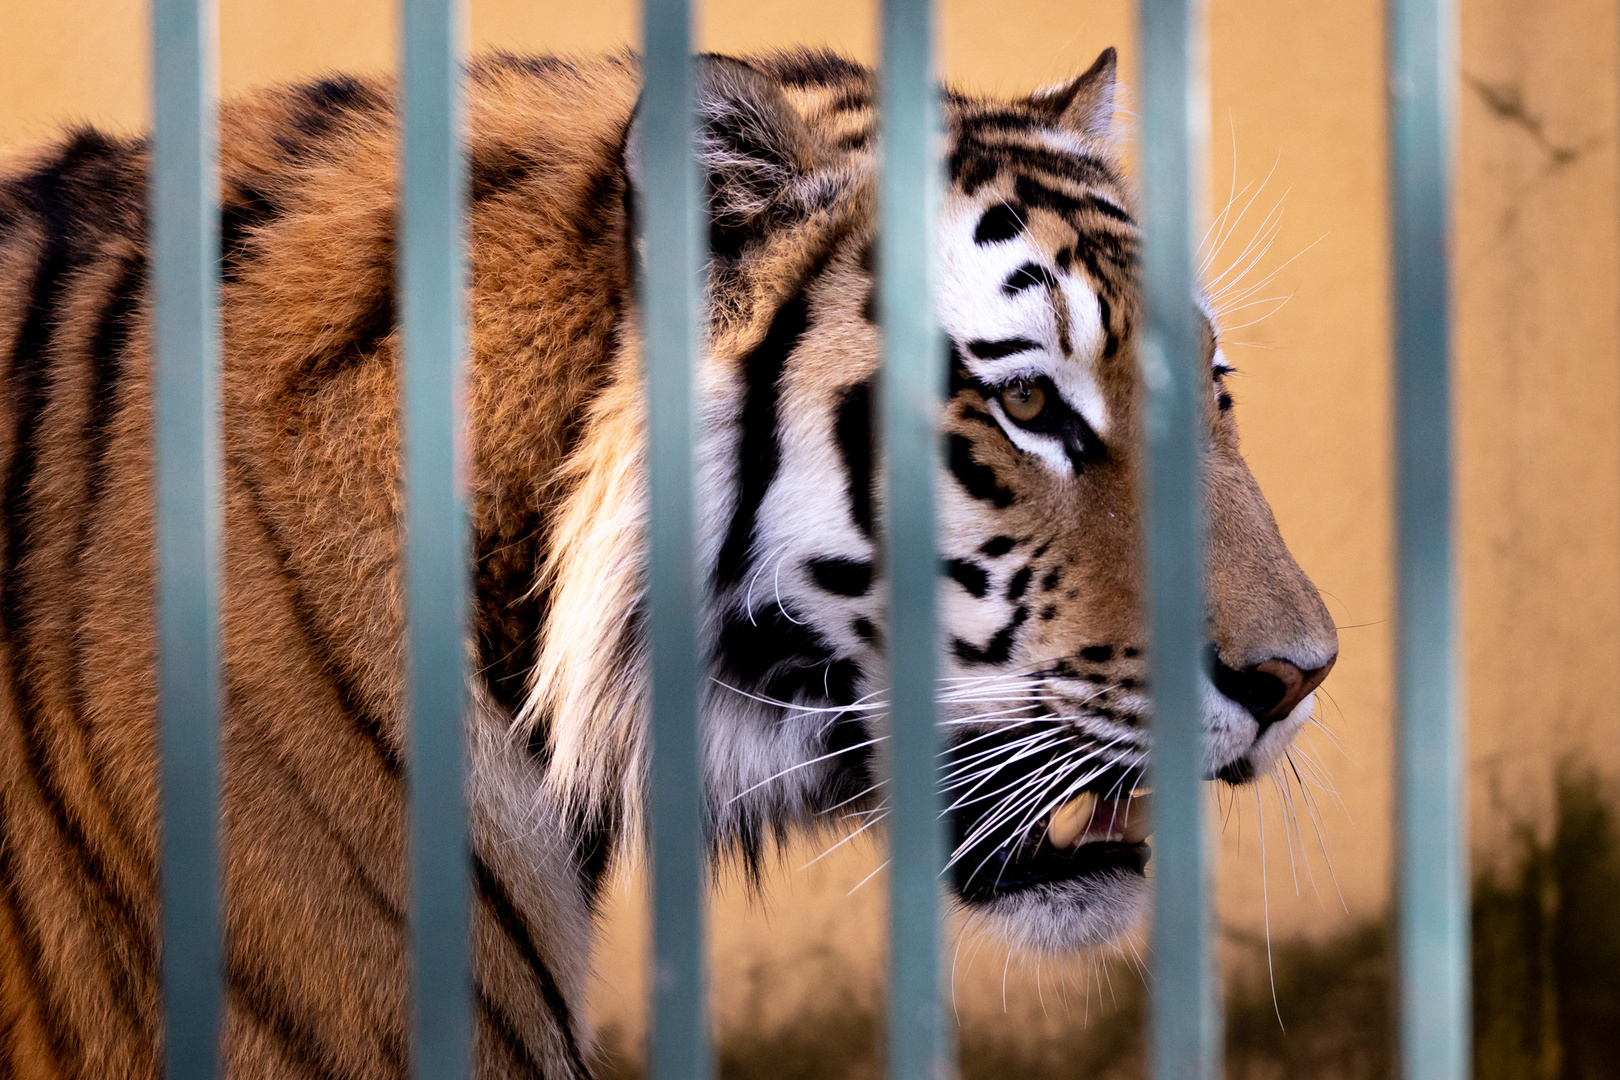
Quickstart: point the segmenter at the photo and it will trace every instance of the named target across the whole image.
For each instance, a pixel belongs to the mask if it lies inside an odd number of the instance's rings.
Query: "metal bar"
[[[409,716],[409,844],[414,1035],[411,1047],[412,1073],[423,1080],[461,1080],[471,1069],[469,858],[464,789],[467,635],[470,577],[464,492],[463,371],[466,337],[465,159],[461,94],[464,16],[460,0],[403,0],[401,260],[397,269],[402,300],[405,503],[404,533],[406,668]]]
[[[162,979],[166,1014],[165,1075],[175,1080],[200,1080],[218,1073],[223,960],[219,849],[219,731],[222,701],[220,640],[219,245],[217,114],[217,18],[213,0],[153,0],[154,127],[151,190],[154,307],[159,656],[160,755],[163,913]]]
[[[639,192],[646,261],[641,293],[648,404],[649,562],[648,626],[653,678],[651,696],[649,824],[654,978],[648,1057],[655,1080],[707,1080],[712,1071],[705,987],[705,855],[701,750],[698,723],[699,680],[702,668],[694,561],[694,366],[702,328],[703,257],[699,182],[694,150],[695,67],[692,56],[690,0],[646,0],[644,7],[644,90],[640,104],[644,184]]]
[[[889,796],[890,960],[887,1051],[889,1080],[941,1080],[950,1074],[951,1053],[940,993],[942,947],[939,890],[946,841],[939,787],[940,738],[935,707],[938,631],[936,605],[935,478],[939,455],[938,412],[945,385],[944,347],[933,309],[934,230],[941,187],[937,103],[933,64],[934,15],[929,0],[885,0],[882,11],[882,172],[880,192],[879,301],[885,348],[880,400],[886,483],[885,563],[889,580]]]
[[[1145,574],[1152,648],[1155,852],[1151,1059],[1154,1080],[1206,1080],[1216,1075],[1219,1043],[1218,1009],[1212,948],[1210,867],[1205,834],[1200,666],[1204,649],[1203,538],[1200,460],[1205,433],[1209,372],[1203,365],[1194,295],[1195,208],[1199,199],[1206,118],[1201,9],[1196,0],[1144,0],[1141,6],[1143,279],[1146,320],[1140,363],[1147,397]]]
[[[1450,169],[1454,127],[1455,13],[1451,0],[1391,0],[1389,10],[1390,174],[1394,317],[1397,522],[1399,825],[1398,943],[1399,997],[1399,1056],[1402,1076],[1412,1080],[1461,1080],[1470,1074],[1469,917],[1467,886],[1463,735],[1458,705],[1451,481],[1448,264]]]

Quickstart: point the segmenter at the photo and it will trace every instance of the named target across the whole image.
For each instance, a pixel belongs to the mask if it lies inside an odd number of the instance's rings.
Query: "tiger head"
[[[1142,574],[1139,228],[1113,146],[1114,52],[1071,83],[1015,101],[945,96],[947,182],[937,238],[936,300],[950,355],[938,474],[944,799],[953,840],[948,877],[957,897],[1026,948],[1055,951],[1105,941],[1129,925],[1143,906],[1148,823],[1142,784],[1151,751]],[[872,77],[865,69],[819,53],[704,62],[700,92],[711,245],[709,349],[700,376],[700,543],[710,675],[703,703],[713,841],[756,865],[766,844],[797,829],[871,822],[883,814],[878,750],[885,702],[884,583],[878,556],[885,495],[874,436],[874,386],[882,352],[873,285],[877,169]],[[1203,687],[1206,773],[1234,785],[1270,772],[1313,711],[1313,693],[1337,658],[1336,632],[1318,593],[1291,556],[1241,455],[1217,327],[1206,318],[1203,349],[1210,374],[1204,466],[1209,663]],[[554,612],[530,703],[555,719],[551,768],[576,807],[616,804],[621,825],[640,815],[645,729],[639,464],[602,467],[634,435],[600,428],[554,552]],[[637,165],[629,135],[631,183],[647,184]]]

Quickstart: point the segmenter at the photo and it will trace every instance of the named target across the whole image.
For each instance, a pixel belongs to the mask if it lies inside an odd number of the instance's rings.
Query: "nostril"
[[[1273,670],[1264,670],[1265,664],[1241,670],[1230,667],[1217,658],[1215,662],[1215,684],[1218,691],[1239,704],[1257,718],[1270,714],[1287,696],[1289,688],[1284,678]]]
[[[1260,722],[1262,734],[1269,725],[1288,716],[1323,680],[1332,666],[1332,662],[1306,672],[1292,662],[1279,658],[1271,658],[1244,669],[1235,669],[1223,663],[1217,655],[1214,659],[1214,683],[1221,693],[1241,705]]]

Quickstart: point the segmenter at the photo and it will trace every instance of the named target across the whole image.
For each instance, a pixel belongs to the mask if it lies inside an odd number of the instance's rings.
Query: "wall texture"
[[[1591,0],[1463,0],[1455,245],[1459,508],[1475,850],[1487,862],[1507,849],[1514,821],[1544,817],[1560,762],[1620,770],[1620,232],[1616,134],[1620,31],[1613,5]],[[1391,850],[1390,427],[1382,5],[1380,1],[1211,0],[1211,207],[1231,229],[1210,263],[1212,276],[1256,259],[1247,280],[1276,275],[1254,298],[1276,298],[1223,316],[1242,376],[1236,385],[1246,449],[1291,546],[1329,598],[1344,650],[1320,712],[1331,734],[1314,733],[1314,765],[1337,792],[1263,791],[1220,801],[1222,921],[1235,929],[1318,934],[1386,904]],[[70,119],[136,131],[147,123],[146,12],[139,0],[0,1],[0,146],[38,139]],[[872,971],[881,950],[882,877],[846,896],[877,865],[874,851],[854,844],[802,871],[818,848],[790,851],[760,899],[728,886],[716,897],[716,966],[721,1015],[758,1007],[764,973],[789,971],[809,986],[831,971]],[[1107,44],[1121,46],[1127,80],[1134,79],[1133,5],[1113,0],[1078,5],[1054,0],[949,0],[942,5],[944,71],[970,88],[1017,93],[1080,70]],[[389,68],[394,54],[393,5],[385,0],[220,0],[224,90],[328,70]],[[703,16],[704,45],[727,52],[794,43],[828,44],[870,61],[876,45],[872,6],[847,0],[713,0]],[[624,0],[471,0],[474,47],[584,52],[634,44],[638,11]],[[641,921],[638,891],[629,877],[609,909],[597,1012],[634,1032],[639,1017]],[[1026,994],[1040,979],[1005,967],[997,947],[970,935],[960,952],[956,986],[964,1007],[1000,1008],[997,993]],[[777,987],[774,1008],[791,1009],[798,993]],[[1062,978],[1090,979],[1083,964]]]

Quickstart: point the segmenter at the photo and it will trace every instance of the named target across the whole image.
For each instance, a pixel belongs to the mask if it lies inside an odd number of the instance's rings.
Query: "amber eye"
[[[1018,380],[1004,387],[1000,394],[1000,401],[1007,414],[1016,421],[1027,423],[1039,416],[1046,407],[1046,395],[1044,389],[1036,383],[1028,380]]]

